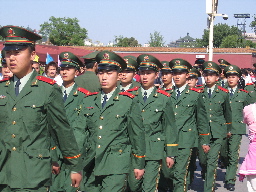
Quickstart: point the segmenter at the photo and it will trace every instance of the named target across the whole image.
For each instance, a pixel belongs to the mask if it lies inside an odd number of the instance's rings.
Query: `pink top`
[[[256,141],[256,136],[255,138],[256,132],[256,103],[249,105],[244,107],[243,113],[244,119],[244,123],[246,123],[248,125],[249,129],[249,134],[248,136],[250,141]]]

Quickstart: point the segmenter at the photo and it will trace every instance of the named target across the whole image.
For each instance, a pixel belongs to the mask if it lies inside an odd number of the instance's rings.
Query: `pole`
[[[210,23],[209,38],[209,56],[208,60],[211,61],[213,60],[213,30],[214,22],[213,24],[214,18],[214,14],[211,14],[209,20],[210,18]]]

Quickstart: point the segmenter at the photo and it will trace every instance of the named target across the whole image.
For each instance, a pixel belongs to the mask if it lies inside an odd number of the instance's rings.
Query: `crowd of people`
[[[161,61],[149,54],[142,54],[137,57],[131,56],[122,57],[111,51],[93,52],[83,57],[84,63],[72,52],[62,52],[59,56],[61,64],[52,62],[44,66],[34,60],[36,54],[35,43],[41,36],[16,26],[5,26],[0,29],[0,34],[5,40],[2,56],[2,79],[0,83],[0,122],[1,128],[0,139],[0,191],[47,191],[56,192],[60,191],[111,192],[127,191],[162,192],[185,192],[193,186],[197,157],[202,170],[200,175],[204,181],[204,192],[219,191],[215,185],[218,164],[227,170],[223,186],[229,191],[235,191],[236,174],[239,173],[242,181],[246,176],[248,191],[256,191],[256,167],[254,162],[256,150],[254,145],[255,139],[256,110],[255,105],[256,99],[254,69],[241,69],[223,59],[218,60],[219,64],[211,61],[197,60],[193,66],[186,60],[178,58],[167,61]],[[237,170],[242,136],[246,134],[246,123],[249,128],[250,148],[240,171]]]

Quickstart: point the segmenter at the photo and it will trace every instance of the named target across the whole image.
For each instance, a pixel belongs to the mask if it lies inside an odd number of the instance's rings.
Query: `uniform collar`
[[[14,88],[15,86],[17,81],[20,80],[19,91],[20,92],[24,87],[30,78],[34,70],[31,71],[31,72],[20,79],[18,79],[14,74]]]
[[[74,84],[66,88],[62,85],[61,87],[62,93],[64,96],[64,92],[65,90],[68,97],[73,88],[75,84],[74,82]]]
[[[147,96],[148,98],[153,91],[155,87],[154,86],[152,87],[147,90],[145,90],[142,86],[141,89],[142,96],[144,96],[145,91],[147,94]]]

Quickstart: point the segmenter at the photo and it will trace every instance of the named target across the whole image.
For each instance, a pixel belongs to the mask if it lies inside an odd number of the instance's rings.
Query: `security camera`
[[[222,14],[223,19],[226,20],[228,19],[228,15],[226,14]]]

